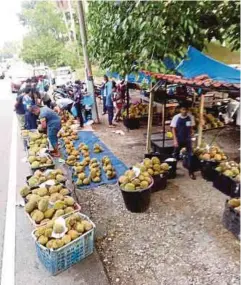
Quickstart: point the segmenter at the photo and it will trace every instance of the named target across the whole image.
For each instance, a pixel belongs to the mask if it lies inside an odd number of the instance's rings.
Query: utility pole
[[[71,25],[71,29],[73,33],[73,37],[75,42],[77,42],[76,32],[74,19],[73,14],[72,6],[71,1],[72,0],[68,0],[68,4],[70,15]]]
[[[100,123],[99,118],[96,100],[94,92],[94,85],[92,72],[87,50],[87,37],[85,21],[83,3],[83,1],[79,0],[77,2],[80,31],[81,38],[84,58],[85,66],[87,78],[87,84],[89,93],[92,94],[94,103],[92,107],[92,115],[93,119],[96,123]]]

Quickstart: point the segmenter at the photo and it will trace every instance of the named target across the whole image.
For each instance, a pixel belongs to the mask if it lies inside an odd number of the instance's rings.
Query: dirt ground
[[[227,197],[213,188],[211,183],[206,182],[198,172],[196,182],[189,179],[185,170],[179,164],[177,172],[177,178],[169,181],[166,190],[157,192],[152,194],[150,208],[146,213],[138,214],[131,213],[126,210],[121,193],[117,185],[105,186],[90,190],[78,190],[78,197],[85,211],[97,225],[96,246],[111,284],[132,285],[225,285],[235,285],[240,283],[239,270],[239,241],[229,232],[223,226],[221,221],[224,208],[224,204]],[[94,126],[95,132],[112,151],[118,157],[128,166],[142,160],[145,152],[145,139],[143,134],[147,131],[145,126],[140,129],[127,132],[121,123],[116,129],[125,131],[125,135],[121,136],[114,133],[107,126],[107,118],[103,118],[101,125]],[[216,140],[231,159],[239,157],[239,131],[228,127]],[[204,135],[210,142],[215,134],[210,132]]]

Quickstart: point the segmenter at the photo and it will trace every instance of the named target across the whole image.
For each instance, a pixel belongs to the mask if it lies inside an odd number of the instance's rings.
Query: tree
[[[23,47],[20,55],[26,63],[36,64],[44,63],[47,65],[54,67],[65,65],[69,65],[75,67],[78,63],[78,55],[76,52],[76,43],[68,44],[68,35],[65,23],[61,12],[58,8],[55,2],[47,1],[28,1],[22,3],[22,10],[19,16],[21,23],[28,28],[29,31],[23,40]]]
[[[175,61],[183,57],[189,44],[201,50],[204,48],[206,41],[210,41],[215,38],[221,41],[227,40],[228,29],[229,31],[229,40],[234,49],[238,48],[235,37],[239,28],[239,4],[236,2],[229,3],[217,1],[204,1],[117,1],[113,2],[99,1],[89,1],[88,24],[90,38],[89,43],[90,52],[93,58],[98,60],[102,68],[109,68],[113,71],[117,71],[123,74],[125,74],[142,69],[163,72],[167,69],[162,61],[167,58]],[[229,19],[224,13],[235,14],[235,19]]]
[[[20,50],[20,43],[15,41],[6,41],[8,42],[4,42],[3,46],[0,50],[0,57],[3,58],[12,58],[13,56],[18,54]]]

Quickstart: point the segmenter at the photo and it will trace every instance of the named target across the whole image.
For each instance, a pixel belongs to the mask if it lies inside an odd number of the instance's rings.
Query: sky
[[[21,2],[23,0],[0,0],[0,47],[2,47],[3,43],[6,41],[18,40],[17,41],[21,40],[24,33],[24,28],[19,24],[17,13],[20,12],[20,8]]]

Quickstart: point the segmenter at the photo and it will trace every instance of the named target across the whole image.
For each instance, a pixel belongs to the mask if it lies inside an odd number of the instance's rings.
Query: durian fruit
[[[48,200],[44,198],[42,198],[38,203],[38,209],[42,212],[43,212],[47,211],[48,207]]]
[[[240,198],[232,198],[234,199],[230,199],[228,202],[228,203],[231,207],[235,208],[240,206]]]
[[[67,232],[69,233],[68,234],[71,238],[71,240],[74,240],[80,236],[80,234],[75,230],[71,230]]]
[[[77,222],[75,226],[76,227],[74,227],[77,232],[82,234],[83,232],[84,234],[85,229],[85,225],[83,223]]]
[[[35,210],[34,215],[33,213],[32,218],[36,223],[40,223],[44,218],[44,216],[43,212],[39,211],[40,210]]]
[[[65,205],[69,206],[73,206],[75,204],[75,200],[71,197],[65,197],[64,200]]]
[[[94,153],[99,153],[103,151],[103,150],[100,145],[96,144],[94,146],[93,152],[94,150]]]
[[[89,178],[85,178],[83,181],[84,186],[85,185],[89,185],[90,183],[90,179]]]
[[[55,203],[56,201],[60,201],[64,199],[64,196],[62,194],[58,193],[53,193],[52,195],[51,193],[50,200],[49,198],[50,202]]]
[[[49,192],[50,194],[57,193],[59,192],[58,187],[56,185],[52,185],[49,189]]]
[[[59,193],[64,196],[68,195],[70,193],[68,189],[66,188],[62,188],[64,189],[61,189]]]
[[[56,201],[53,208],[56,210],[63,209],[65,208],[65,202],[63,201]]]
[[[35,201],[29,201],[25,206],[25,210],[27,213],[31,213],[36,207],[37,205]]]
[[[45,228],[43,227],[41,227],[37,229],[34,233],[34,234],[38,239],[42,234],[43,236],[45,232]]]
[[[55,209],[54,208],[51,208],[47,209],[44,213],[44,217],[48,219],[51,219],[53,216],[55,212]]]
[[[47,188],[43,187],[41,188],[39,188],[37,194],[42,197],[46,195],[48,195],[48,191]]]
[[[91,230],[93,226],[92,225],[91,223],[85,220],[84,220],[81,222],[84,226],[85,231],[87,231]]]
[[[20,190],[20,195],[24,198],[31,193],[31,191],[29,187],[26,186],[24,187]]]
[[[38,242],[42,245],[46,245],[48,241],[48,238],[46,236],[42,235],[38,238]]]
[[[28,179],[28,183],[30,187],[34,187],[38,185],[39,183],[39,181],[38,177],[32,176],[32,177]]]
[[[54,215],[54,218],[57,218],[64,215],[65,213],[63,209],[60,209],[56,211]]]
[[[45,228],[44,232],[44,236],[48,238],[50,238],[52,235],[52,228]]]
[[[60,174],[59,173],[56,177],[56,180],[59,182],[64,182],[66,180],[64,176]]]
[[[74,211],[74,208],[72,207],[66,207],[68,208],[64,209],[65,214],[66,214],[70,213]]]
[[[65,245],[71,242],[71,236],[67,234],[66,235],[65,234],[63,238],[62,236],[62,241],[63,241]]]
[[[38,203],[38,201],[42,198],[38,195],[36,194],[31,194],[26,197],[29,202],[33,202]]]

